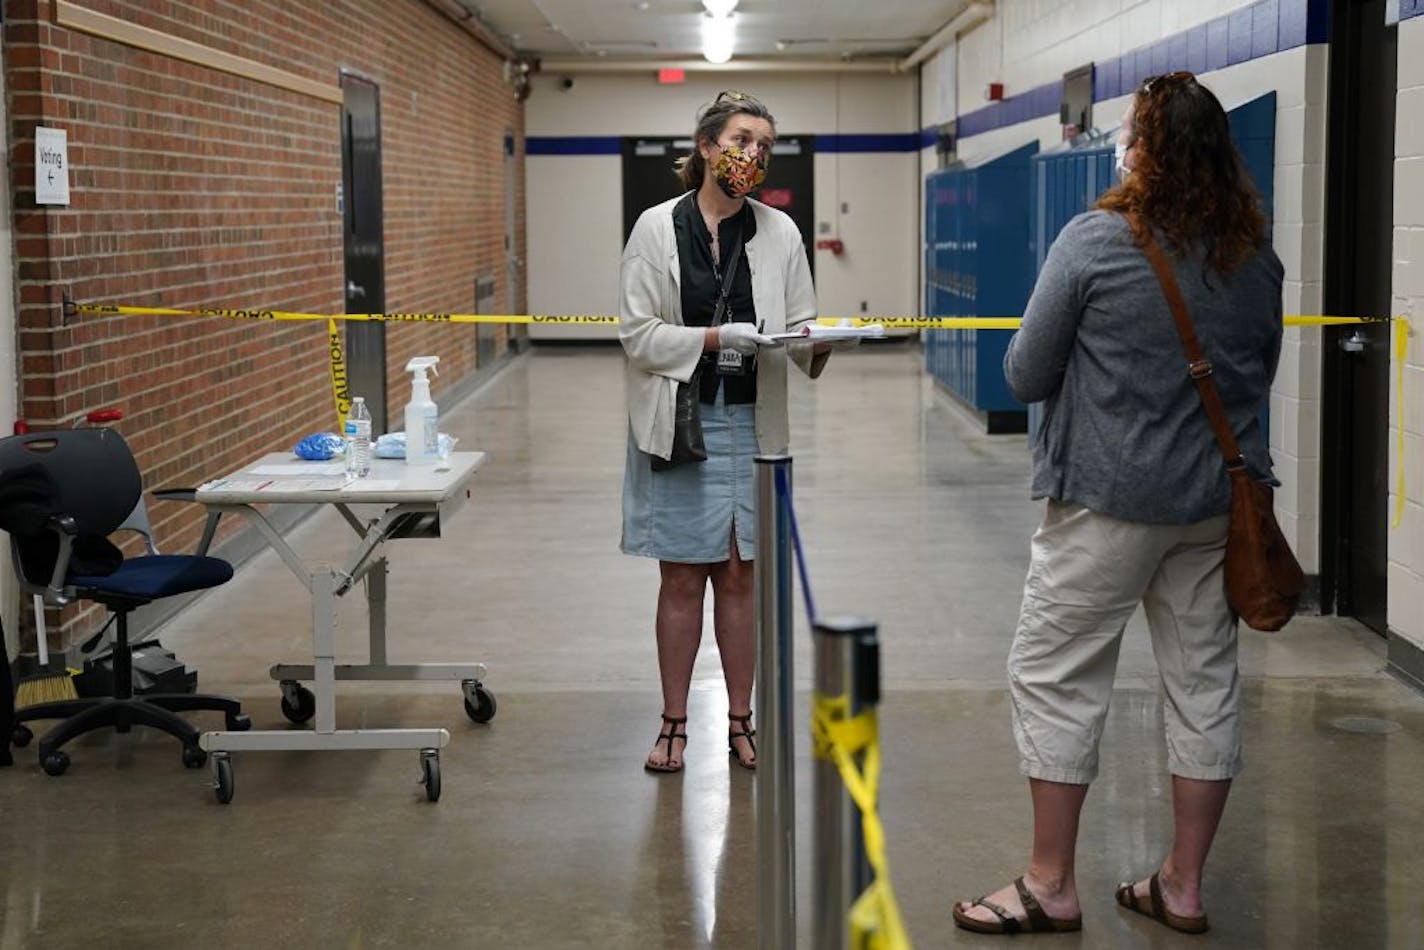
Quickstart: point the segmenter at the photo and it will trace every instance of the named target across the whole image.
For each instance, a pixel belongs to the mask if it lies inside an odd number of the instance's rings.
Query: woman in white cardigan
[[[729,696],[729,756],[745,769],[757,763],[750,709],[755,657],[752,591],[755,520],[753,512],[753,456],[781,452],[788,450],[787,362],[816,378],[830,348],[806,343],[770,347],[767,335],[796,329],[816,317],[816,302],[802,237],[787,214],[746,197],[762,183],[775,136],[774,119],[761,102],[740,93],[724,93],[699,116],[692,152],[676,168],[689,193],[644,211],[635,225],[621,260],[620,338],[625,349],[629,435],[623,499],[622,551],[659,560],[661,582],[655,619],[663,697],[662,728],[644,767],[658,773],[683,769],[687,696],[701,638],[704,596],[710,580],[714,598],[714,628]],[[707,460],[665,467],[673,446],[675,394],[700,366],[698,389]]]

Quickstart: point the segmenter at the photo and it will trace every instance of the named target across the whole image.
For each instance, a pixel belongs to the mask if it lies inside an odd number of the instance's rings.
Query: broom
[[[22,676],[15,695],[15,707],[22,708],[48,702],[79,699],[79,695],[71,672],[61,664],[60,672],[51,671],[48,651],[44,602],[42,595],[34,594],[33,601],[36,627],[38,662],[35,672],[27,676]]]
[[[11,744],[14,727],[14,685],[12,680],[6,641],[2,622],[0,622],[0,767],[13,766],[13,756],[11,750]]]
[[[33,601],[37,641],[38,663],[35,669],[26,675],[23,670],[24,656],[16,658],[21,667],[21,679],[15,694],[15,706],[24,707],[46,702],[79,699],[78,691],[72,679],[74,672],[62,666],[58,673],[51,671],[49,665],[44,598],[39,594],[33,594]],[[24,419],[17,419],[13,428],[14,435],[26,434],[30,430]]]

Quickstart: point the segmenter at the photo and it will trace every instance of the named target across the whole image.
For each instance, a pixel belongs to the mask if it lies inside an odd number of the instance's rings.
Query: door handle
[[[365,291],[363,287],[354,282],[354,280],[348,280],[346,287],[347,296],[354,297],[358,296],[365,297]]]
[[[1340,349],[1347,353],[1356,354],[1364,352],[1368,345],[1369,341],[1363,330],[1356,329],[1350,336],[1339,340],[1339,345]]]

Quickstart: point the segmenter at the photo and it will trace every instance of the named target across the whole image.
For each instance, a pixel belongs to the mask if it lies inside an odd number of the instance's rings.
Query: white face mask
[[[1130,171],[1125,164],[1125,160],[1129,147],[1127,143],[1123,141],[1119,141],[1115,144],[1114,151],[1114,166],[1120,180],[1124,180],[1130,175]]]

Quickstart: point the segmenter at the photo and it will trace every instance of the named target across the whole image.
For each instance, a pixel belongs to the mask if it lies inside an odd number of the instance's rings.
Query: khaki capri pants
[[[1021,613],[1008,661],[1014,732],[1021,758],[1020,771],[1028,777],[1061,783],[1088,784],[1097,776],[1099,743],[1110,702],[1123,630],[1139,602],[1143,603],[1162,686],[1168,763],[1171,774],[1199,780],[1227,780],[1241,771],[1236,619],[1224,599],[1223,564],[1228,518],[1224,515],[1187,525],[1157,525],[1120,520],[1074,504],[1049,500],[1042,524],[1034,536]]]

